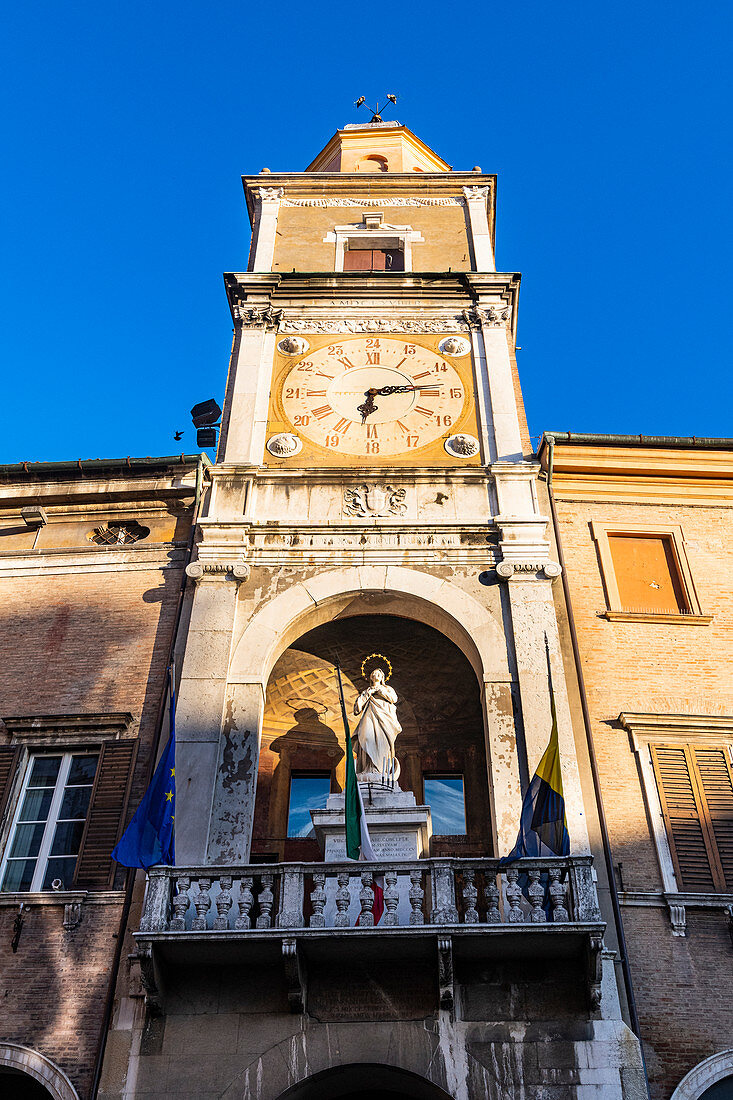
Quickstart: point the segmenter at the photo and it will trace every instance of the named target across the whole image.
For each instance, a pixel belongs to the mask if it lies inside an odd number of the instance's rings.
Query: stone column
[[[486,750],[489,772],[489,795],[493,821],[495,826],[494,846],[495,854],[502,855],[510,851],[516,840],[518,820],[517,813],[522,800],[517,741],[511,691],[511,683],[484,683],[482,697],[486,737]]]
[[[253,189],[252,193],[257,203],[253,229],[254,244],[253,248],[252,271],[260,273],[271,271],[273,261],[280,201],[284,195],[283,187],[260,187]]]
[[[178,865],[202,865],[205,860],[220,742],[238,586],[249,574],[249,567],[243,563],[219,563],[195,561],[185,570],[197,583],[193,603],[176,709],[176,861]]]
[[[488,186],[468,186],[463,189],[468,210],[474,251],[475,267],[476,272],[487,272],[496,270],[489,228],[486,203],[489,192]]]

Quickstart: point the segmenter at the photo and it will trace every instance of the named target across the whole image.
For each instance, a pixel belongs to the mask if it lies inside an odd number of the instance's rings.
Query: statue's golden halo
[[[361,665],[361,674],[364,679],[367,679],[367,675],[365,669],[367,662],[374,660],[378,660],[382,662],[386,665],[387,671],[385,678],[385,682],[389,680],[392,674],[392,665],[388,658],[381,654],[377,653],[373,653],[364,658]]]

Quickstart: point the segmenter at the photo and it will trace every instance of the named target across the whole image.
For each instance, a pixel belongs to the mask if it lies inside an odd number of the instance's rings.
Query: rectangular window
[[[678,743],[650,744],[651,757],[669,844],[679,888],[686,891],[733,891],[733,779],[729,749],[723,746]]]
[[[609,532],[608,539],[621,609],[631,611],[683,614],[690,611],[671,538],[665,535],[617,534]]]
[[[71,889],[97,768],[98,753],[31,754],[13,823],[3,867],[0,890],[4,892],[50,890],[53,882],[58,879],[62,889]]]
[[[346,251],[344,255],[344,271],[404,271],[404,253],[399,249],[369,249],[353,248]]]
[[[443,775],[424,776],[424,800],[431,810],[433,835],[466,835],[466,822],[463,775]]]
[[[287,837],[301,839],[312,838],[314,833],[310,811],[325,808],[331,785],[331,773],[293,773],[291,777]]]

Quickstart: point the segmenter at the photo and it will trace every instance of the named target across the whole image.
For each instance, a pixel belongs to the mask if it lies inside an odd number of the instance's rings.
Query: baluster
[[[422,871],[418,869],[409,871],[411,884],[409,891],[409,898],[412,911],[410,914],[410,925],[420,925],[424,924],[423,902],[424,896],[424,890],[422,886]]]
[[[213,925],[214,930],[223,930],[228,929],[229,923],[229,913],[233,904],[233,899],[231,893],[232,882],[233,882],[232,876],[222,876],[220,879],[220,892],[215,901],[217,911],[217,915],[214,920]]]
[[[374,901],[374,891],[372,887],[373,879],[372,871],[362,871],[361,876],[362,888],[359,895],[361,907],[361,912],[358,923],[360,928],[374,927],[374,917],[372,909]]]
[[[175,915],[170,921],[168,925],[168,931],[185,931],[185,916],[190,903],[190,898],[187,892],[190,886],[190,877],[186,876],[182,876],[176,879],[176,894],[173,899],[172,904]]]
[[[533,869],[529,871],[530,884],[527,891],[532,909],[529,920],[533,923],[544,923],[547,919],[543,908],[544,896],[544,886],[540,883],[541,869]]]
[[[202,878],[198,880],[198,892],[194,899],[194,903],[197,913],[192,923],[192,931],[205,931],[207,928],[207,913],[211,906],[212,902],[209,892],[211,885],[211,879],[207,878]]]
[[[253,881],[253,877],[251,876],[243,876],[240,883],[240,887],[238,903],[239,915],[235,921],[235,930],[251,929],[251,918],[250,914],[254,903],[254,897],[252,889]]]
[[[464,884],[462,895],[465,903],[464,916],[464,923],[469,924],[478,923],[479,915],[476,907],[476,903],[478,891],[474,883],[475,872],[467,869],[464,873]]]
[[[256,920],[256,928],[267,928],[271,927],[271,913],[274,902],[274,897],[272,888],[274,880],[274,875],[270,873],[260,875],[261,890],[258,899],[260,913]]]
[[[350,879],[350,875],[348,871],[340,871],[337,876],[337,880],[339,887],[335,897],[337,909],[337,913],[334,922],[334,927],[349,927],[349,917],[348,912],[351,902],[351,896],[349,887]]]
[[[507,918],[508,922],[513,923],[519,923],[524,921],[524,915],[520,903],[523,895],[521,889],[517,884],[519,872],[517,869],[509,869],[506,873],[507,886],[506,889],[506,897],[509,907]]]
[[[558,868],[551,868],[549,872],[550,880],[548,891],[552,908],[552,918],[553,922],[565,922],[569,921],[569,916],[567,908],[564,905],[566,890],[566,885],[560,881],[561,870]]]
[[[310,898],[314,911],[311,916],[309,923],[310,927],[314,927],[321,928],[325,927],[325,918],[323,912],[326,903],[325,880],[325,873],[316,871],[313,875],[314,888],[310,894]]]
[[[487,923],[493,924],[501,923],[501,916],[498,905],[500,895],[500,891],[496,883],[496,877],[490,877],[491,872],[487,872],[487,876],[484,888],[484,894],[487,909],[486,918]]]
[[[385,873],[385,881],[384,900],[386,911],[382,921],[383,926],[398,926],[398,920],[397,909],[399,901],[399,893],[396,887],[398,876],[396,872],[392,870]]]

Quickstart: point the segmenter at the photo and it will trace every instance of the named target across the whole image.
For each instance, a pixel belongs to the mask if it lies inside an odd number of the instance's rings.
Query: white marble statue
[[[372,670],[369,677],[370,686],[358,696],[354,706],[354,714],[360,716],[353,737],[357,744],[357,777],[361,780],[378,779],[387,773],[396,783],[400,773],[400,766],[395,756],[395,739],[402,729],[396,714],[397,693],[385,683],[385,675],[382,668],[377,667]]]

